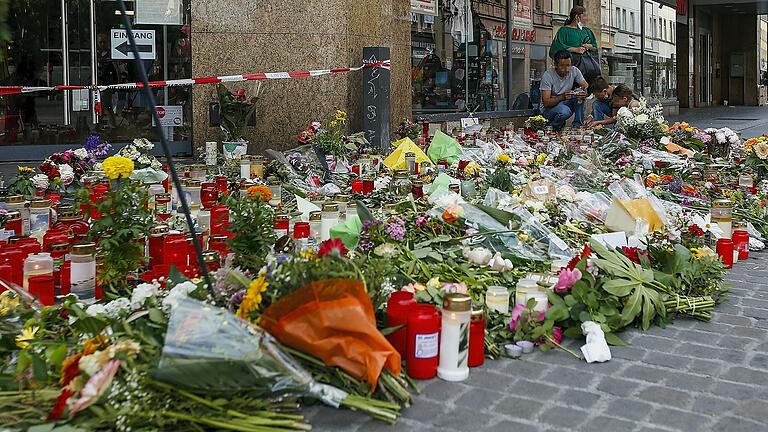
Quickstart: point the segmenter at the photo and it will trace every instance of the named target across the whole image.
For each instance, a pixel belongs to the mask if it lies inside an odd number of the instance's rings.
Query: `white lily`
[[[698,215],[694,215],[691,221],[691,225],[697,225],[702,231],[712,233],[716,238],[720,238],[724,236],[724,232],[717,223],[711,221],[711,214],[707,214],[704,216]]]

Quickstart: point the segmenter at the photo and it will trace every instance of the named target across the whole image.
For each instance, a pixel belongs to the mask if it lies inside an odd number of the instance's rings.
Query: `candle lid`
[[[449,186],[449,190],[453,192],[458,193],[460,192],[460,185],[458,184],[450,184]]]
[[[399,179],[407,178],[408,174],[406,170],[394,170],[394,178]]]
[[[210,239],[211,241],[218,242],[224,241],[225,243],[228,239],[228,236],[226,235],[214,235],[216,236],[211,236]]]
[[[157,236],[161,235],[166,234],[169,232],[169,227],[166,225],[158,225],[151,227],[150,232],[151,236]]]
[[[731,200],[727,199],[718,199],[713,201],[712,206],[712,207],[719,208],[723,208],[732,207],[733,205]]]
[[[79,244],[72,247],[72,254],[77,255],[90,255],[95,253],[95,248],[96,248],[94,243],[87,243],[83,244]]]
[[[347,203],[349,200],[349,195],[343,194],[336,194],[334,197],[334,201],[337,203]]]
[[[489,286],[487,290],[487,293],[491,293],[497,295],[508,295],[509,293],[508,289],[506,287],[500,286]]]
[[[155,195],[155,200],[162,199],[170,199],[170,194],[166,193],[159,193]]]
[[[7,222],[8,221],[13,221],[20,220],[21,216],[20,212],[16,211],[10,211],[5,214]]]
[[[517,284],[517,288],[529,288],[534,289],[538,288],[538,286],[537,281],[529,278],[524,278],[519,280]]]
[[[338,204],[332,203],[324,203],[322,207],[322,211],[325,212],[338,212],[339,210]]]
[[[218,262],[220,261],[219,254],[217,251],[206,251],[202,253],[203,260],[206,264],[209,263]]]
[[[51,251],[52,252],[65,252],[69,251],[69,244],[67,243],[54,243],[50,245]]]
[[[190,187],[200,187],[202,182],[200,180],[192,179],[188,179],[185,184],[185,186]]]
[[[31,200],[30,207],[32,208],[41,209],[50,207],[50,201],[46,199],[36,199],[32,201]]]
[[[406,158],[415,158],[416,154],[413,152],[406,152],[405,155]]]
[[[21,195],[10,195],[5,198],[6,205],[7,204],[15,204],[22,203],[25,201],[23,196]]]
[[[466,312],[471,310],[471,300],[470,296],[466,294],[454,293],[446,294],[443,300],[443,309],[448,311],[459,312]]]

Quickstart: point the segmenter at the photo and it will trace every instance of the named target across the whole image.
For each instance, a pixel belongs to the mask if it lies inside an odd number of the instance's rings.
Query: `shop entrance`
[[[173,0],[161,2],[144,0],[126,1],[127,14],[132,23],[140,50],[141,62],[135,62],[129,47],[118,2],[113,0],[18,0],[11,4],[8,21],[11,28],[11,41],[1,48],[4,55],[0,65],[0,85],[47,87],[59,85],[108,85],[139,81],[138,67],[142,67],[152,81],[191,77],[188,0]],[[94,132],[114,144],[129,142],[138,137],[158,140],[144,95],[138,90],[119,90],[105,91],[100,94],[103,116],[97,116],[93,108],[95,92],[90,90],[63,91],[29,93],[0,96],[0,160],[20,160],[39,159],[52,152],[82,144]],[[172,127],[166,127],[163,132],[175,144],[175,150],[187,153],[191,150],[191,90],[187,88],[156,89],[157,104],[176,107],[175,112],[181,111],[183,121]]]

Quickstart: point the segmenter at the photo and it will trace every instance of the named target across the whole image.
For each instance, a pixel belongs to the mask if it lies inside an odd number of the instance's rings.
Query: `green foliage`
[[[231,248],[235,255],[235,265],[252,272],[256,273],[266,264],[266,257],[275,242],[276,238],[273,228],[274,211],[270,206],[256,199],[234,195],[227,199],[226,203],[229,207],[231,230],[234,236],[229,242]]]
[[[247,121],[256,112],[256,96],[246,101],[245,94],[239,95],[234,94],[227,89],[223,84],[219,84],[217,87],[221,119],[221,128],[225,135],[225,141],[231,142],[235,141],[244,140]]]
[[[31,175],[20,172],[17,176],[7,182],[7,189],[9,194],[13,195],[32,196],[35,192],[35,188],[31,180]]]
[[[509,192],[514,188],[514,184],[508,170],[502,167],[497,167],[492,174],[487,178],[488,186],[507,192]]]
[[[112,182],[110,189],[99,202],[91,203],[87,189],[83,188],[79,192],[80,203],[90,203],[102,216],[93,220],[88,239],[97,244],[98,277],[102,286],[109,292],[120,295],[130,295],[129,279],[143,266],[145,259],[145,248],[143,240],[154,222],[153,213],[147,208],[148,195],[142,183],[120,179]],[[89,205],[85,215],[91,216],[92,209]]]

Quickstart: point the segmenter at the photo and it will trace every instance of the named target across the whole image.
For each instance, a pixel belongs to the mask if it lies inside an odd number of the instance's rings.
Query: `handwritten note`
[[[367,140],[374,146],[386,151],[389,147],[390,113],[390,70],[380,66],[363,69],[363,128]],[[390,59],[390,49],[386,47],[365,47],[363,51],[364,63],[373,64]]]

